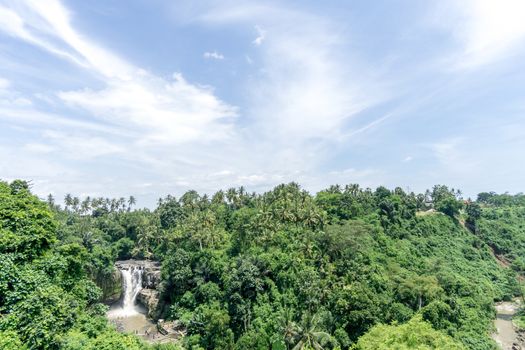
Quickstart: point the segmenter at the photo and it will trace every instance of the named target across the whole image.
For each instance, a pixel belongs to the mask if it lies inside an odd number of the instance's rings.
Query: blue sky
[[[522,0],[366,1],[176,1],[142,0],[116,1],[0,0],[0,179],[29,178],[36,194],[110,196],[136,195],[140,205],[152,205],[156,199],[169,193],[178,195],[191,188],[205,193],[240,185],[261,192],[281,182],[297,181],[312,193],[334,183],[358,183],[364,186],[399,186],[420,192],[440,182],[463,190],[467,196],[483,191],[523,192],[525,136],[525,4]]]

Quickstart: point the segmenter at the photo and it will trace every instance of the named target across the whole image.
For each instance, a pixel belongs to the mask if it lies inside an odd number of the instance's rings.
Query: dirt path
[[[497,304],[496,303],[497,317],[495,321],[495,326],[497,330],[493,335],[493,339],[497,342],[501,349],[506,350],[514,350],[525,349],[525,345],[519,340],[518,335],[512,323],[512,318],[519,308],[519,304],[516,302],[502,302]]]

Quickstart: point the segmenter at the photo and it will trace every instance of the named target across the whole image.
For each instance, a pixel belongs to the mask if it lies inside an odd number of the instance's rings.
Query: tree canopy
[[[304,349],[494,349],[495,344],[489,336],[494,316],[494,301],[507,300],[522,293],[515,274],[525,272],[525,209],[517,195],[500,201],[497,194],[481,194],[477,201],[463,200],[460,191],[440,185],[420,194],[382,187],[373,190],[356,185],[334,186],[312,195],[295,183],[282,184],[263,194],[249,193],[243,187],[218,192],[208,197],[191,190],[177,198],[171,195],[161,199],[154,210],[135,208],[137,199],[65,196],[63,206],[50,195],[44,202],[33,195],[27,182],[15,181],[11,183],[0,182],[0,348],[57,349]],[[130,334],[118,333],[105,317],[107,309],[101,302],[113,291],[107,284],[113,273],[115,260],[130,258],[158,260],[163,268],[158,316],[164,319],[177,320],[188,334],[176,344],[151,345]]]

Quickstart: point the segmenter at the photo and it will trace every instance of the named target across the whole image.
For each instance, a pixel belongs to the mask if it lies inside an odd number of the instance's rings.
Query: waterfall
[[[138,294],[142,288],[142,275],[143,271],[140,266],[130,266],[128,270],[123,269],[121,272],[123,279],[123,292],[122,309],[125,314],[132,314],[137,312],[135,306],[136,298]]]
[[[119,267],[122,278],[122,290],[123,290],[121,303],[121,307],[110,311],[111,316],[118,317],[125,317],[134,315],[139,313],[136,304],[136,298],[142,288],[143,267],[129,264],[125,266]]]

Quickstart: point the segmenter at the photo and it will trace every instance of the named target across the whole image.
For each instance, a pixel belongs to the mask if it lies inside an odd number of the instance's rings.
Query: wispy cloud
[[[173,81],[157,77],[137,67],[97,44],[79,34],[71,25],[71,14],[58,0],[33,1],[27,0],[17,5],[18,13],[0,6],[0,28],[21,39],[37,45],[54,54],[71,59],[80,66],[89,70],[103,81],[106,86],[101,89],[89,89],[59,92],[58,97],[71,106],[83,109],[108,123],[128,129],[141,131],[143,141],[147,142],[152,141],[170,143],[187,142],[206,135],[212,139],[226,138],[231,130],[231,118],[236,116],[236,109],[218,99],[211,88],[192,84],[186,81],[181,74],[175,74]],[[43,38],[51,37],[55,43],[51,44]],[[62,49],[56,49],[59,44]]]
[[[15,150],[4,150],[2,164],[12,158],[23,158],[28,161],[13,164],[8,171],[2,172],[4,178],[25,177],[39,182],[41,191],[66,186],[72,191],[84,187],[84,191],[97,191],[105,187],[114,189],[107,193],[130,192],[135,188],[142,193],[146,189],[135,187],[135,181],[144,182],[143,176],[151,171],[148,180],[166,183],[181,183],[185,181],[174,176],[175,172],[192,181],[199,172],[206,174],[219,164],[224,164],[223,147],[217,147],[217,142],[228,143],[235,135],[235,120],[238,115],[237,108],[219,99],[212,87],[189,82],[178,72],[170,78],[160,77],[137,66],[77,31],[72,24],[74,16],[57,0],[26,0],[5,6],[0,4],[0,32],[32,45],[54,56],[72,63],[78,70],[91,75],[97,83],[82,89],[62,89],[36,95],[24,95],[12,89],[8,80],[0,80],[0,91],[10,90],[0,97],[0,120],[10,126],[21,125],[16,134],[31,135],[32,141]],[[135,168],[136,176],[128,181],[110,184],[124,168]],[[49,176],[44,169],[62,169],[75,162],[76,172],[64,172],[63,176]],[[98,173],[105,174],[105,179],[96,185],[83,179],[92,178]],[[32,103],[31,99],[53,107],[56,112],[40,109],[41,103]],[[36,157],[44,158],[34,163],[36,167],[29,171],[29,161]],[[156,190],[165,192],[170,191],[169,186],[157,185]],[[48,165],[41,164],[48,158],[56,159]],[[211,183],[204,181],[200,188],[205,188]],[[218,53],[211,58],[223,57]],[[89,163],[97,165],[88,168]]]
[[[114,80],[108,81],[107,88],[100,90],[87,89],[78,91],[61,92],[58,96],[68,104],[79,107],[108,122],[119,125],[123,128],[140,128],[142,135],[142,142],[181,143],[205,138],[209,141],[223,139],[229,136],[232,131],[231,118],[236,117],[236,109],[215,97],[211,88],[189,84],[179,73],[170,81],[145,74],[136,77],[132,80]]]
[[[10,85],[10,84],[9,80],[0,77],[0,92],[1,94],[3,90],[7,89]]]
[[[443,175],[445,174],[457,177],[469,176],[467,174],[472,174],[479,170],[479,162],[480,158],[468,152],[468,148],[469,140],[463,137],[453,137],[451,138],[447,138],[430,145],[432,151],[435,158],[438,161],[436,175],[439,174]]]
[[[525,11],[525,3],[521,0],[467,0],[463,1],[452,1],[440,3],[440,11],[441,25],[450,30],[461,46],[460,52],[454,56],[454,67],[466,69],[477,68],[504,58],[515,53],[517,48],[522,47],[525,42],[525,22],[523,18]],[[444,22],[441,18],[447,18]]]
[[[343,34],[328,21],[321,17],[284,6],[278,7],[265,6],[261,7],[249,2],[243,5],[235,6],[235,16],[218,5],[211,10],[199,16],[199,20],[215,25],[233,25],[237,23],[260,23],[255,26],[258,35],[253,43],[260,44],[258,60],[261,66],[260,74],[252,80],[248,90],[250,97],[249,116],[260,122],[255,129],[289,140],[301,140],[313,138],[332,139],[346,121],[357,113],[386,98],[386,93],[368,73],[366,64],[355,57],[342,54]],[[277,34],[270,37],[266,35],[267,30]],[[256,7],[259,11],[252,11]]]
[[[284,5],[268,5],[262,6],[249,2],[239,5],[214,3],[206,12],[194,16],[198,21],[207,25],[223,27],[245,25],[253,28],[254,23],[258,35],[253,43],[258,49],[250,55],[250,62],[257,62],[258,72],[246,82],[247,106],[242,110],[249,123],[242,131],[242,148],[247,153],[239,155],[240,159],[251,159],[240,167],[246,173],[272,173],[280,175],[279,179],[301,181],[315,188],[320,188],[322,183],[326,184],[330,180],[325,176],[321,179],[313,175],[322,163],[332,156],[333,149],[346,133],[345,124],[362,111],[387,98],[387,93],[369,73],[368,66],[355,56],[344,54],[345,34],[332,22],[320,16]]]
[[[183,25],[199,27],[196,31],[233,29],[241,42],[212,43],[205,41],[194,46],[191,57],[204,57],[189,64],[180,57],[163,58],[171,62],[156,71],[152,60],[144,63],[124,49],[118,52],[103,46],[75,21],[79,17],[57,0],[24,0],[0,5],[0,28],[5,34],[31,45],[56,61],[64,62],[93,80],[74,84],[57,81],[35,94],[16,93],[18,82],[10,76],[3,89],[10,93],[0,96],[0,121],[25,128],[27,140],[19,142],[17,151],[10,151],[9,159],[16,159],[15,152],[24,152],[28,159],[40,158],[49,160],[49,167],[58,162],[64,174],[60,179],[65,185],[96,192],[109,188],[116,192],[155,195],[191,188],[208,191],[233,185],[249,185],[250,189],[263,190],[279,182],[298,181],[315,190],[334,182],[359,182],[372,186],[382,181],[385,174],[371,163],[353,161],[360,138],[373,139],[371,132],[391,127],[399,116],[421,111],[425,86],[418,85],[404,91],[408,97],[397,106],[383,106],[396,92],[389,88],[389,78],[406,79],[394,73],[382,74],[390,68],[375,68],[367,55],[359,56],[360,44],[352,34],[352,26],[298,3],[267,2],[263,5],[254,1],[208,1],[195,5],[187,3],[188,18]],[[435,143],[430,135],[430,158],[442,165],[464,161],[456,151],[461,144],[447,140]],[[224,85],[240,91],[239,95],[195,82],[195,77],[209,77],[200,71],[203,67],[215,72],[223,68],[221,79],[238,74],[239,78]],[[412,161],[410,147],[391,157],[397,165]],[[38,177],[47,189],[59,183],[57,177],[47,179]],[[228,58],[218,51],[205,51],[211,48],[225,48]],[[27,171],[26,164],[13,166],[22,174]],[[204,59],[224,61],[216,65],[204,64]],[[170,75],[169,66],[184,72]],[[96,185],[88,182],[96,176],[102,178]],[[412,84],[412,77],[404,81],[403,88]],[[416,153],[418,164],[423,157]]]
[[[224,55],[220,53],[216,52],[218,51],[215,51],[211,52],[205,52],[203,55],[204,58],[208,59],[212,59],[221,60],[225,59]]]
[[[253,40],[253,44],[257,46],[261,45],[264,40],[265,40],[266,36],[266,31],[261,28],[261,27],[257,25],[256,24],[255,29],[257,33],[257,37]]]

